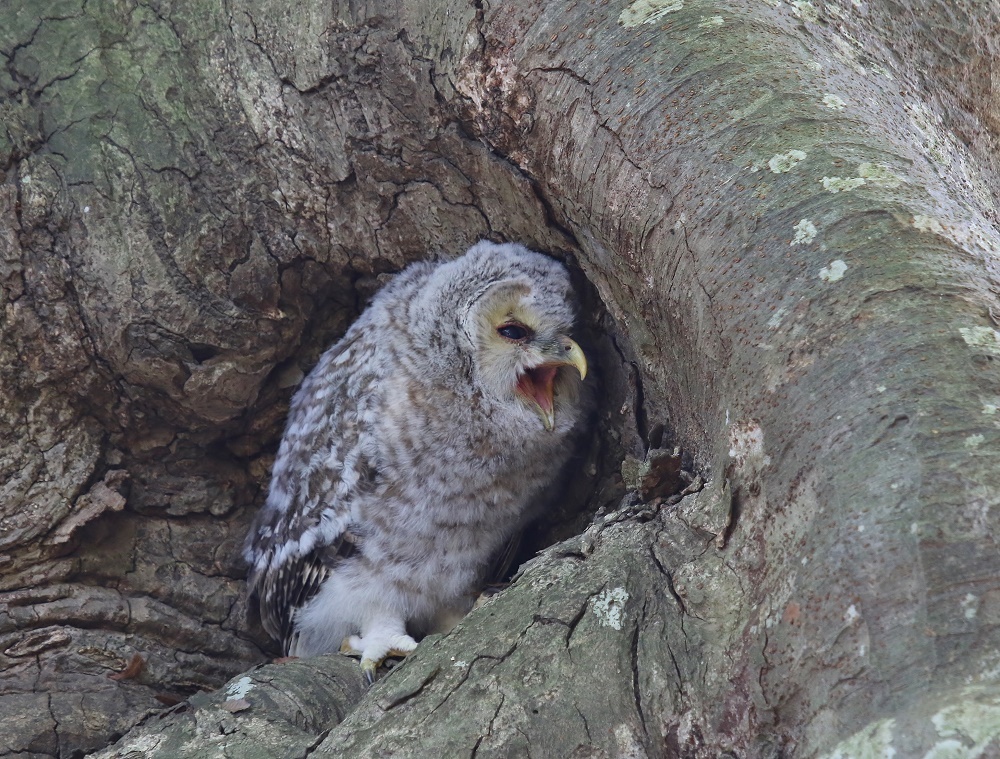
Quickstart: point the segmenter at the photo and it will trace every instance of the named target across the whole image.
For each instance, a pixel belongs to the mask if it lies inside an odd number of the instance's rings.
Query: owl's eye
[[[501,336],[508,340],[516,342],[522,342],[530,338],[532,334],[531,330],[521,324],[513,323],[508,323],[497,328],[497,333]]]

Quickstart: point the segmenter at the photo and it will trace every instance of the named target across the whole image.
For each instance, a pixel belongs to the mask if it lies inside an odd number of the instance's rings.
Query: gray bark
[[[267,733],[285,735],[290,755],[811,757],[1000,753],[1000,559],[995,540],[1000,401],[996,206],[996,3],[706,2],[303,4],[258,0],[223,3],[16,2],[0,11],[0,279],[5,297],[0,348],[0,568],[0,753],[55,757],[99,749],[144,719],[104,756],[274,756]],[[247,691],[239,673],[267,658],[267,640],[244,620],[238,545],[262,493],[291,388],[388,274],[435,251],[456,252],[482,236],[517,241],[568,260],[578,273],[602,399],[597,436],[579,478],[544,531],[550,540],[586,530],[547,551],[512,586],[445,637],[432,639],[363,696],[349,663],[335,657],[254,671]],[[682,499],[643,505],[613,475],[628,454],[627,487],[639,487],[647,448],[681,446],[707,487]],[[192,696],[184,710],[160,718],[161,700]],[[139,653],[142,669],[114,679]],[[190,695],[230,681],[216,696]]]

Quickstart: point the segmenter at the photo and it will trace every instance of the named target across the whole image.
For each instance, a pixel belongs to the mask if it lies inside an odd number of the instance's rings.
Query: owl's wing
[[[378,398],[378,362],[372,359],[373,341],[365,338],[365,329],[355,329],[326,353],[295,394],[291,404],[287,426],[273,468],[269,494],[248,535],[243,554],[252,567],[249,578],[250,598],[265,629],[288,651],[294,640],[294,613],[316,593],[335,567],[354,551],[358,533],[352,532],[354,503],[359,495],[373,486],[375,471],[372,462],[376,454],[371,427]]]
[[[315,549],[306,555],[287,559],[263,572],[253,586],[259,616],[266,630],[281,643],[282,652],[287,654],[294,649],[297,636],[294,625],[294,615],[320,588],[338,562],[350,556],[354,552],[355,536],[349,531],[344,531],[333,544]]]
[[[483,582],[488,585],[502,583],[508,574],[520,550],[523,540],[524,534],[523,530],[518,530],[509,538],[492,558],[483,576]]]

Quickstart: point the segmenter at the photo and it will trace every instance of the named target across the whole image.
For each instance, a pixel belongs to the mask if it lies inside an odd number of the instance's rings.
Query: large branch
[[[692,493],[675,507],[631,505],[599,519],[582,535],[553,547],[526,567],[516,583],[472,613],[450,635],[428,638],[406,661],[375,685],[341,724],[342,715],[359,698],[357,663],[337,656],[301,661],[294,672],[285,665],[270,665],[235,681],[211,698],[192,699],[189,710],[167,720],[152,718],[98,758],[213,756],[254,757],[287,740],[281,756],[299,756],[300,747],[309,747],[308,756],[354,757],[511,756],[629,755],[648,749],[650,734],[670,752],[704,750],[706,756],[718,756],[719,746],[707,746],[697,727],[702,715],[719,711],[723,705],[702,702],[699,685],[727,677],[725,672],[706,670],[696,658],[701,641],[714,628],[731,626],[735,609],[706,609],[708,617],[691,616],[685,598],[705,598],[698,586],[709,568],[720,568],[724,560],[711,549],[715,536],[706,520],[706,498]],[[353,686],[337,691],[324,689],[337,662],[352,669],[336,678]],[[740,579],[730,572],[728,594],[741,594]]]
[[[113,747],[95,756],[125,759],[205,759],[209,757],[279,757],[293,759],[309,755],[330,729],[340,722],[364,692],[365,682],[356,663],[339,655],[328,655],[305,661],[295,661],[259,667],[231,680],[225,687],[213,693],[196,695],[166,712],[149,717]]]
[[[893,24],[922,56],[896,59],[889,32],[839,6],[650,3],[635,1],[615,16],[604,7],[538,8],[504,4],[483,15],[480,42],[454,68],[451,80],[479,134],[531,176],[580,247],[581,264],[628,335],[642,369],[644,396],[652,411],[669,407],[671,432],[707,464],[713,493],[731,492],[735,520],[722,568],[709,572],[710,605],[739,606],[733,626],[713,629],[698,650],[699,661],[728,675],[710,683],[683,676],[706,702],[725,706],[699,713],[694,724],[711,744],[747,749],[754,736],[805,755],[858,752],[865,742],[912,757],[938,744],[995,745],[994,684],[986,666],[998,636],[995,614],[1000,562],[993,530],[998,490],[994,412],[997,385],[996,279],[991,269],[998,243],[990,192],[996,186],[989,155],[967,153],[936,112],[935,86],[946,86],[966,28],[977,34],[990,23],[978,4],[963,4],[950,19],[927,8],[937,24],[952,24],[953,35]],[[741,578],[745,593],[725,592],[727,572]],[[650,731],[649,750],[668,750]]]

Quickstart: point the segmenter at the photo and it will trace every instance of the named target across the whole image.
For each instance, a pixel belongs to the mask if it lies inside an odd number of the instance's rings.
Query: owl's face
[[[586,377],[587,363],[583,351],[569,335],[572,327],[572,311],[567,301],[568,291],[556,294],[551,288],[536,288],[522,280],[509,280],[494,284],[483,294],[470,313],[469,334],[473,339],[476,370],[482,388],[498,401],[522,404],[539,416],[545,429],[550,431],[554,428],[560,405],[576,401],[580,382]]]

